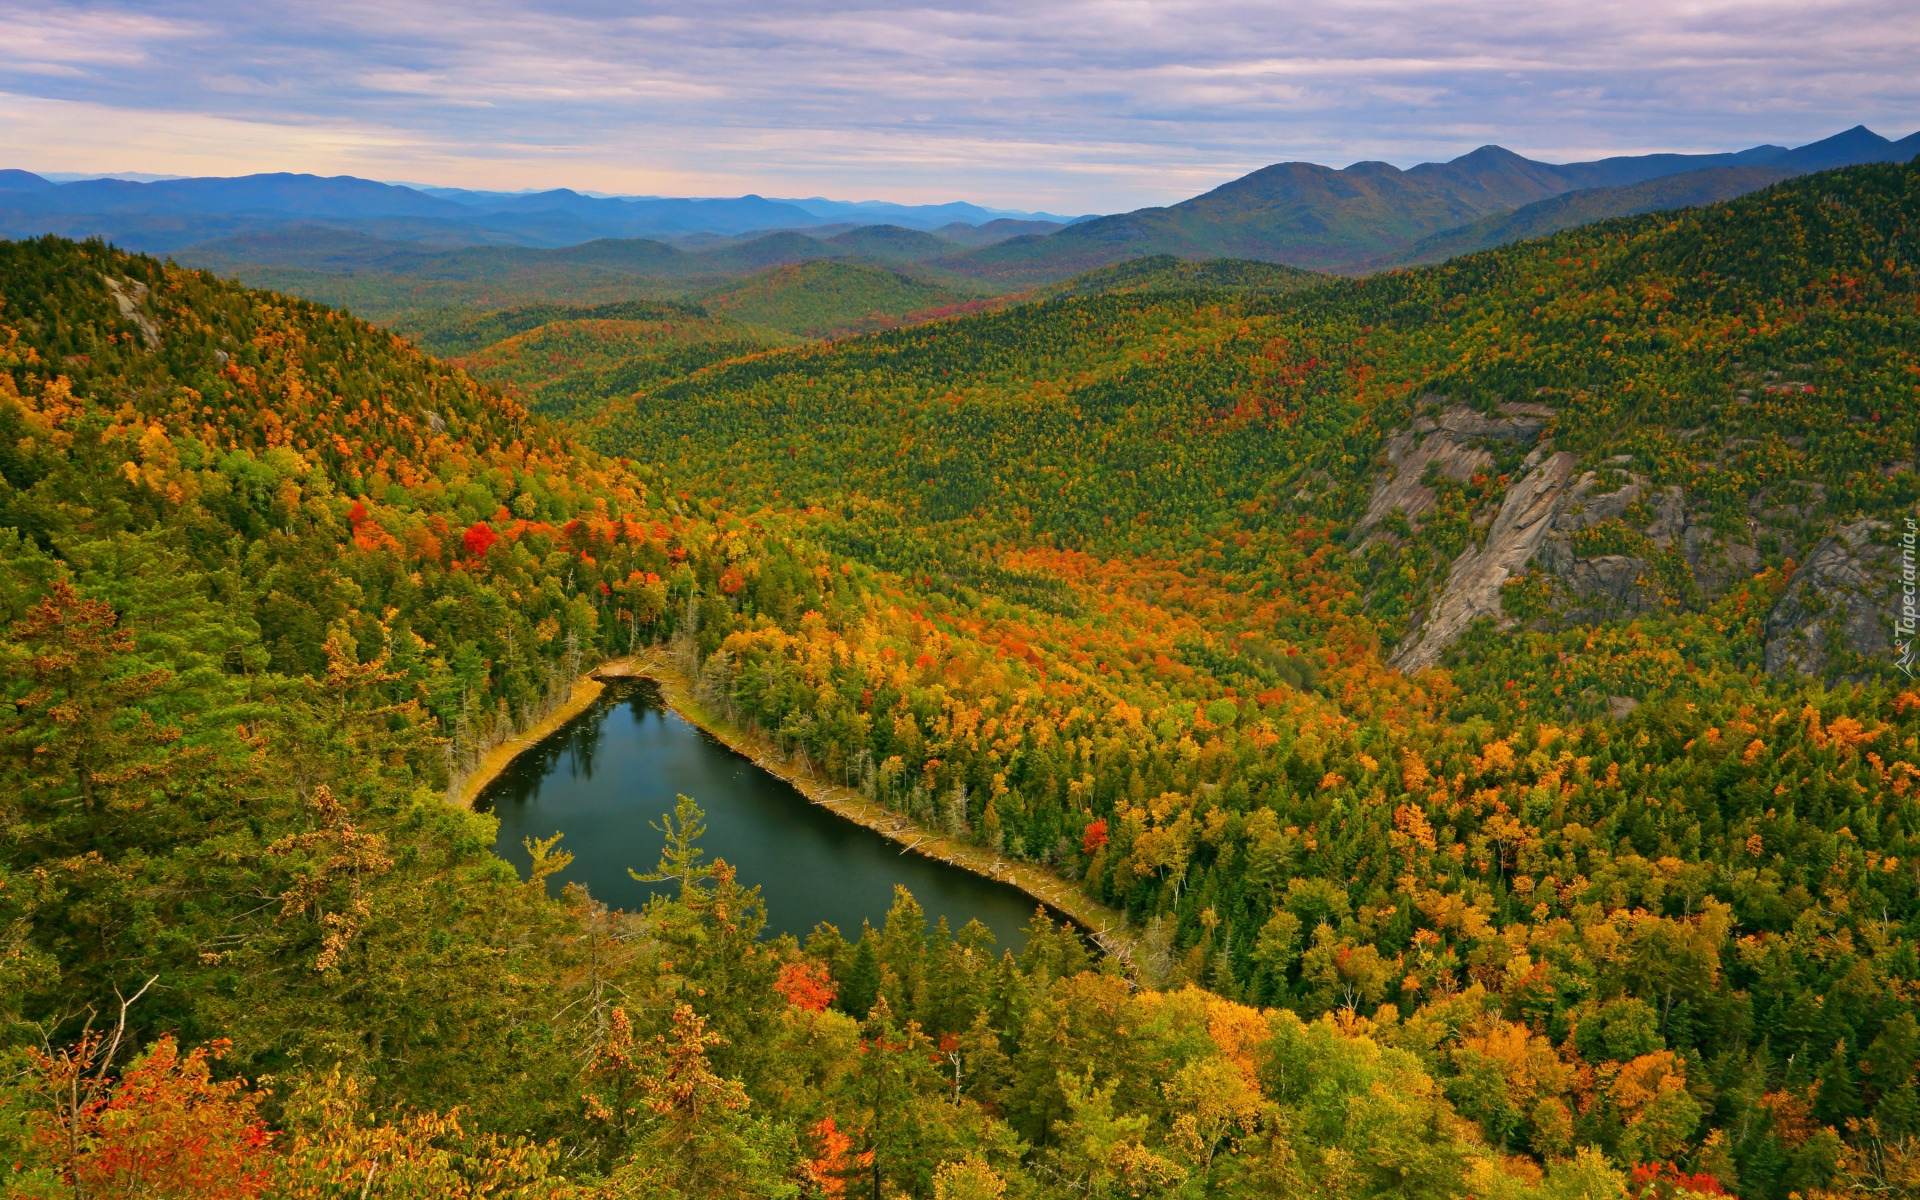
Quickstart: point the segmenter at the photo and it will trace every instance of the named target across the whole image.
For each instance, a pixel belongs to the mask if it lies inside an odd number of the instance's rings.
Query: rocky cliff
[[[1473,623],[1485,617],[1509,627],[1524,619],[1591,623],[1704,605],[1767,568],[1769,555],[1791,580],[1766,617],[1766,668],[1815,675],[1854,674],[1891,661],[1895,577],[1885,521],[1854,519],[1842,525],[1826,514],[1819,484],[1791,484],[1755,492],[1742,519],[1715,519],[1680,486],[1655,484],[1626,454],[1582,468],[1571,453],[1555,450],[1550,436],[1552,409],[1511,403],[1490,414],[1452,404],[1387,439],[1385,461],[1354,536],[1361,549],[1383,541],[1397,545],[1395,514],[1413,531],[1434,505],[1440,478],[1462,481],[1492,471],[1500,444],[1532,447],[1494,508],[1477,514],[1472,543],[1452,561],[1444,585],[1391,655],[1391,664],[1408,673],[1434,666]],[[1548,596],[1548,612],[1513,613],[1504,597],[1529,579],[1541,585],[1534,594]]]

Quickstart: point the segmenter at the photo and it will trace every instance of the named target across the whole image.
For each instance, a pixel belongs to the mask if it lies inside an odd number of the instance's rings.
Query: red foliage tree
[[[785,965],[775,985],[776,989],[791,1004],[810,1013],[824,1011],[836,996],[837,990],[824,964],[810,959]]]
[[[181,1056],[171,1035],[164,1035],[116,1081],[110,1081],[97,1059],[111,1055],[99,1034],[90,1031],[77,1046],[59,1053],[36,1055],[40,1084],[53,1100],[52,1115],[37,1129],[36,1142],[54,1161],[78,1195],[101,1197],[169,1196],[187,1200],[250,1200],[267,1192],[274,1169],[273,1137],[257,1111],[264,1094],[248,1090],[243,1080],[214,1081],[209,1068],[231,1045],[223,1039]]]
[[[466,530],[462,537],[463,546],[468,556],[476,559],[484,557],[487,552],[499,539],[499,535],[485,522],[477,522]]]
[[[872,1165],[872,1151],[852,1153],[853,1138],[838,1129],[835,1119],[829,1116],[818,1120],[809,1130],[809,1138],[816,1153],[804,1162],[803,1169],[807,1178],[824,1198],[845,1196],[848,1180]]]
[[[1629,1192],[1638,1200],[1667,1200],[1679,1191],[1710,1196],[1729,1196],[1717,1178],[1708,1172],[1688,1174],[1672,1162],[1643,1164],[1634,1167]]]
[[[1108,841],[1107,821],[1103,818],[1092,821],[1086,828],[1083,835],[1083,851],[1091,855],[1106,845]]]

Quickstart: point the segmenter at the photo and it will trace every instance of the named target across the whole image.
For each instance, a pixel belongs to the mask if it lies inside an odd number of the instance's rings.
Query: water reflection
[[[613,684],[591,709],[518,758],[477,800],[501,818],[496,850],[524,875],[529,862],[522,839],[565,832],[561,846],[574,854],[574,861],[547,884],[554,893],[567,881],[584,882],[595,897],[618,908],[637,909],[660,885],[634,881],[627,869],[650,870],[660,855],[660,835],[648,826],[674,807],[676,793],[694,797],[707,816],[706,851],[735,865],[743,883],[760,886],[768,909],[768,932],[805,936],[817,922],[830,922],[855,937],[863,919],[881,923],[897,882],[908,887],[933,921],[944,915],[954,930],[976,918],[993,931],[1000,945],[1018,949],[1036,902],[1014,888],[902,850],[878,834],[836,816],[667,709],[651,681]]]

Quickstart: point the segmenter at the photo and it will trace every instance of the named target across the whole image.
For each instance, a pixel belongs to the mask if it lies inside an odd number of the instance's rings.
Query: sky
[[[620,2],[277,0],[79,4],[0,0],[0,166],[43,171],[220,175],[289,170],[506,190],[563,186],[623,194],[811,196],[924,204],[952,200],[1060,212],[1108,212],[1183,199],[1271,162],[1302,159],[1338,166],[1372,158],[1406,166],[1496,143],[1548,162],[1657,151],[1707,152],[1811,141],[1860,123],[1895,138],[1920,126],[1920,3],[1909,0],[1538,0],[1443,4],[1403,0],[1188,0],[974,0]]]

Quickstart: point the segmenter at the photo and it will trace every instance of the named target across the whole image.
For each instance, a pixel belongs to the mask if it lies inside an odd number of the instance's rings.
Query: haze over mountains
[[[494,244],[560,247],[603,238],[669,238],[845,224],[889,223],[924,230],[958,223],[970,228],[999,219],[1040,220],[1055,228],[1075,218],[954,203],[921,206],[815,199],[788,201],[749,195],[735,198],[595,197],[564,188],[530,193],[506,193],[398,185],[345,176],[328,178],[281,173],[228,178],[171,179],[142,182],[108,177],[58,184],[23,170],[0,171],[0,230],[13,237],[48,232],[77,236],[97,234],[126,245],[161,253],[212,239],[265,232],[310,222],[396,240],[451,246]]]
[[[1422,164],[1404,171],[1382,162],[1360,162],[1341,170],[1299,162],[1271,165],[1185,202],[1082,222],[1045,239],[1013,239],[977,256],[976,273],[1011,283],[1042,282],[1144,254],[1169,253],[1185,258],[1235,257],[1324,270],[1353,271],[1392,265],[1427,238],[1556,197],[1587,192],[1586,203],[1569,205],[1567,221],[1536,221],[1516,236],[1535,236],[1601,218],[1732,197],[1793,175],[1868,162],[1905,161],[1920,153],[1920,132],[1893,143],[1861,126],[1793,150],[1766,144],[1730,155],[1659,154],[1559,165],[1537,162],[1490,145],[1448,162]],[[1683,174],[1693,176],[1692,189],[1671,206],[1656,194],[1633,190],[1649,181]],[[1461,236],[1455,253],[1513,241],[1505,229],[1488,228],[1481,237]]]
[[[965,203],[917,206],[822,199],[598,197],[564,189],[530,193],[494,193],[287,174],[140,182],[101,178],[60,184],[21,170],[0,171],[0,236],[93,236],[224,271],[279,270],[272,285],[312,293],[284,271],[465,281],[587,272],[601,278],[678,280],[736,276],[803,261],[834,259],[899,268],[940,285],[1002,295],[1132,259],[1163,254],[1190,260],[1236,258],[1349,274],[1437,260],[1601,219],[1725,200],[1799,174],[1845,165],[1905,161],[1920,153],[1920,132],[1894,142],[1860,126],[1796,149],[1768,144],[1729,154],[1628,156],[1565,165],[1533,161],[1496,146],[1405,170],[1377,161],[1336,169],[1300,161],[1271,165],[1178,204],[1098,217],[1006,212]]]

